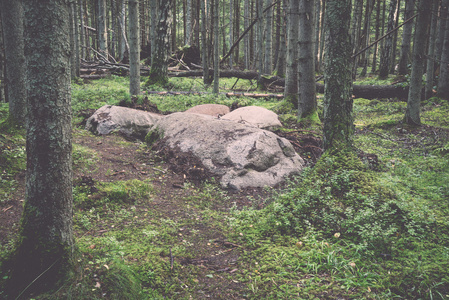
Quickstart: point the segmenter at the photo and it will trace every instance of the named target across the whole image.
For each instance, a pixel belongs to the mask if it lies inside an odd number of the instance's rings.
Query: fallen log
[[[262,98],[272,98],[281,99],[285,96],[282,94],[277,94],[255,93],[245,93],[230,92],[226,93],[219,93],[228,97],[241,97]],[[173,95],[171,96],[182,95],[204,95],[209,94],[211,93],[203,92],[199,92],[177,91],[161,91],[163,92],[155,91],[148,91],[147,94],[156,95],[166,96]]]
[[[395,85],[353,85],[353,94],[355,98],[377,99],[396,98],[403,100],[407,99],[408,95],[408,87],[404,87]],[[254,80],[258,78],[258,73],[254,71],[223,70],[222,70],[220,72],[220,77],[225,78],[233,77],[243,79]],[[266,86],[278,86],[282,87],[285,86],[285,79],[277,76],[262,76],[262,83]],[[189,77],[202,76],[203,72],[200,70],[191,71],[168,74],[173,77]],[[324,93],[324,84],[316,83],[316,89],[318,93]],[[212,74],[214,70],[210,69],[210,74]]]

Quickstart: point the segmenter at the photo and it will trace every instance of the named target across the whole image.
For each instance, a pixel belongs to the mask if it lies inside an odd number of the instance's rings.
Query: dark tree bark
[[[24,51],[23,29],[23,12],[22,1],[14,0],[2,0],[0,3],[0,10],[2,19],[3,33],[3,38],[6,68],[5,69],[5,86],[6,98],[9,103],[9,117],[12,123],[24,126],[26,118],[25,118],[27,109],[26,102],[26,89],[25,85],[26,75]]]
[[[15,262],[11,275],[12,296],[22,292],[20,298],[32,292],[37,293],[49,290],[66,280],[73,270],[72,260],[74,249],[74,242],[72,230],[72,208],[71,109],[70,78],[69,7],[68,1],[60,0],[44,1],[24,1],[25,21],[25,53],[27,64],[28,105],[26,194],[23,214],[20,226],[18,243],[15,255]]]
[[[440,74],[438,82],[438,95],[442,98],[449,99],[449,22],[447,19],[445,27],[444,34],[444,40],[442,48],[440,68]],[[447,7],[442,7],[442,9],[446,9],[449,13],[449,6],[445,6]],[[446,14],[447,17],[449,14]]]
[[[428,58],[427,61],[426,76],[426,80],[425,97],[426,99],[430,98],[433,94],[433,89],[435,82],[435,59],[436,61],[435,53],[436,35],[438,16],[437,12],[438,10],[438,0],[431,0],[432,2],[431,23],[431,27],[429,33],[429,45],[427,54]]]
[[[415,125],[421,125],[420,116],[420,109],[422,86],[422,76],[424,72],[424,66],[426,50],[426,42],[428,35],[428,27],[430,23],[431,7],[428,2],[428,0],[419,0],[418,16],[416,24],[413,51],[413,58],[408,100],[405,117],[406,124]]]
[[[402,42],[401,47],[401,53],[398,68],[398,75],[406,75],[408,72],[408,66],[410,62],[411,48],[412,31],[414,22],[412,21],[404,25],[403,30]],[[415,0],[406,0],[404,19],[406,20],[413,16],[414,12],[414,8]]]
[[[298,117],[299,119],[312,117],[316,112],[317,102],[316,102],[315,79],[314,47],[314,33],[315,25],[314,14],[315,3],[311,0],[299,0],[299,52],[298,69],[299,73],[298,78],[299,83],[298,88],[299,93],[298,96]]]
[[[206,10],[207,5],[206,1],[201,1],[201,42],[202,56],[203,76],[203,80],[204,84],[210,84],[211,82],[209,74],[209,64],[208,53],[207,32],[207,28],[206,30],[207,25]]]
[[[379,71],[379,79],[385,79],[388,77],[390,69],[392,55],[393,47],[393,36],[389,35],[385,40],[383,48],[381,52],[381,57]],[[388,31],[393,30],[395,23],[395,14],[396,10],[397,0],[391,0],[390,3],[388,22]]]
[[[326,5],[326,49],[324,80],[325,81],[324,102],[324,146],[325,150],[338,150],[346,148],[352,148],[352,143],[354,131],[353,118],[352,114],[353,110],[352,89],[352,61],[351,56],[352,50],[351,41],[349,33],[351,10],[351,0],[327,0]]]

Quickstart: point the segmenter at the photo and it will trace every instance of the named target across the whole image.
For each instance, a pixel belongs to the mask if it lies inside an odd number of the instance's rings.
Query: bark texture
[[[170,39],[169,39],[172,20],[172,14],[171,9],[172,5],[172,1],[160,1],[159,5],[158,14],[158,22],[156,28],[156,38],[154,42],[155,51],[152,60],[150,75],[150,83],[159,83],[163,85],[167,84],[168,78],[167,74],[168,70],[168,56],[170,49]]]
[[[25,80],[26,76],[24,50],[23,29],[23,12],[22,1],[14,0],[2,0],[0,3],[0,10],[3,24],[3,38],[5,58],[6,68],[5,76],[6,86],[5,90],[6,94],[6,98],[9,102],[9,111],[10,117],[14,123],[25,126],[26,117],[26,93]]]
[[[64,280],[72,269],[72,259],[74,243],[72,229],[72,195],[71,124],[70,63],[69,18],[69,2],[64,0],[51,0],[47,1],[24,1],[25,23],[25,54],[26,58],[28,95],[27,157],[26,196],[16,252],[15,263],[11,276],[11,286],[14,290],[12,294],[23,293],[21,297],[32,292],[37,293],[51,289]]]
[[[300,0],[299,13],[299,59],[298,68],[299,74],[298,78],[299,82],[298,113],[298,118],[305,118],[313,115],[316,111],[317,104],[316,101],[315,74],[314,49],[314,26],[315,18],[314,7],[315,5],[313,0]]]
[[[129,0],[129,27],[130,25],[129,34],[130,56],[130,95],[140,95],[140,37],[139,14],[139,0]]]
[[[449,99],[449,22],[446,17],[445,26],[441,27],[444,28],[444,38],[442,48],[440,68],[440,74],[438,84],[438,95],[445,99]],[[449,2],[447,6],[442,6],[441,10],[446,10],[446,16],[448,16],[449,8]],[[443,22],[445,20],[440,20]]]
[[[299,19],[298,15],[299,9],[299,0],[297,1],[290,1],[288,9],[287,34],[287,45],[286,68],[285,91],[284,90],[285,101],[293,105],[297,110],[298,106],[298,37]]]
[[[431,11],[431,7],[426,0],[419,0],[419,7],[418,11],[419,13],[415,31],[413,55],[412,68],[410,82],[409,93],[405,117],[406,122],[411,125],[421,125],[420,116],[420,109],[422,85],[422,76],[424,72],[424,66],[426,50],[426,44],[428,28],[430,23]]]
[[[324,79],[325,83],[324,98],[324,148],[327,150],[352,147],[352,143],[354,130],[352,113],[353,111],[352,88],[352,62],[351,58],[352,48],[349,32],[351,11],[351,0],[329,0],[326,4],[326,40],[327,50],[325,58],[325,64]]]

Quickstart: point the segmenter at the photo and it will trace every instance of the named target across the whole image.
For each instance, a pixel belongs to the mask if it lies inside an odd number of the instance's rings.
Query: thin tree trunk
[[[213,0],[214,11],[213,11],[214,35],[213,33],[214,39],[214,81],[213,90],[214,94],[218,95],[219,91],[219,0]]]
[[[229,43],[229,48],[231,48],[234,42],[234,38],[233,34],[234,29],[233,27],[234,17],[233,12],[234,14],[234,5],[233,0],[229,0]],[[233,67],[233,53],[231,52],[229,56],[229,65],[232,70]]]
[[[151,63],[153,60],[154,55],[155,57],[156,46],[155,48],[156,34],[157,22],[157,18],[158,0],[150,0],[150,25],[151,23],[150,29],[150,33],[151,53]]]
[[[393,41],[392,45],[390,69],[389,73],[392,74],[396,73],[395,72],[397,56],[396,54],[397,52],[398,31],[395,31],[393,35]],[[396,28],[398,26],[399,22],[399,13],[401,4],[401,0],[397,0],[397,5],[395,15],[396,16],[395,19],[394,27]]]
[[[207,32],[206,28],[207,24],[206,11],[207,3],[205,3],[209,0],[201,0],[201,34],[202,56],[203,76],[203,80],[204,84],[209,84],[211,83],[209,77],[208,53]]]
[[[411,51],[411,41],[412,37],[413,21],[406,24],[403,28],[403,32],[401,48],[401,53],[399,62],[398,67],[398,75],[406,75],[408,72],[408,66],[410,62]],[[414,8],[415,0],[406,0],[405,8],[405,12],[404,19],[406,20],[413,16],[414,12]]]
[[[249,36],[245,34],[244,41],[244,65],[246,70],[250,68],[250,62],[249,64],[250,58],[250,49]],[[250,13],[249,12],[249,0],[244,0],[244,29],[248,28],[249,24]]]
[[[27,108],[26,101],[26,72],[23,34],[24,36],[23,18],[24,10],[23,12],[22,1],[12,0],[1,0],[0,4],[3,29],[3,38],[6,68],[5,85],[6,98],[9,103],[9,117],[12,123],[24,126],[25,124]]]
[[[299,19],[298,15],[299,9],[299,1],[290,1],[288,9],[287,32],[287,48],[286,69],[286,73],[285,88],[284,93],[285,101],[290,104],[296,109],[298,109],[298,55]]]
[[[315,3],[311,0],[299,0],[299,52],[298,69],[299,73],[298,78],[299,83],[298,108],[298,118],[300,119],[313,117],[315,115],[317,106],[316,98],[315,81],[314,45],[315,39],[314,33],[315,25],[314,21],[315,11],[314,13]]]
[[[392,55],[393,45],[393,36],[389,35],[385,40],[383,49],[382,49],[380,65],[379,70],[379,79],[385,79],[388,77],[390,69]],[[395,14],[396,10],[397,0],[391,0],[390,3],[388,23],[388,31],[393,30],[395,22]]]
[[[405,122],[410,125],[421,125],[420,116],[420,109],[422,85],[422,76],[424,72],[424,66],[426,50],[426,42],[428,34],[428,26],[430,22],[431,8],[427,0],[419,0],[418,16],[415,31],[412,68],[410,80],[409,94],[405,116]]]
[[[185,35],[186,36],[185,41],[184,41],[186,45],[191,45],[192,40],[191,35],[192,37],[192,0],[186,0],[186,11],[185,20],[186,24],[185,29],[186,30]],[[160,0],[163,1],[165,0]]]
[[[320,29],[321,19],[321,0],[317,0],[316,2],[315,15],[315,72],[319,73],[320,71],[321,73],[320,63],[321,65],[320,58],[320,49],[319,44],[320,46],[321,33]]]
[[[436,32],[438,16],[437,14],[438,8],[438,0],[432,0],[432,13],[431,26],[429,36],[429,45],[427,55],[428,56],[426,74],[426,80],[425,97],[426,99],[430,98],[433,94],[433,89],[435,81],[435,75],[434,77],[435,69],[434,70],[435,62],[435,48]]]
[[[139,17],[139,0],[128,0],[129,12],[129,34],[130,56],[130,95],[140,95],[140,39],[139,32],[140,34]]]
[[[376,10],[376,16],[375,35],[375,40],[377,41],[379,37],[380,33],[380,18],[381,6],[381,2],[380,0],[375,2],[377,3]],[[379,46],[379,45],[377,42],[373,50],[372,68],[370,72],[375,73],[377,69],[377,57]]]
[[[106,4],[106,0],[97,0],[98,2],[98,26],[97,31],[99,39],[99,49],[101,54],[107,59],[108,57],[108,44],[107,23]]]
[[[449,20],[446,20],[444,39],[441,56],[440,73],[438,83],[438,96],[447,100],[449,100]],[[449,11],[449,7],[443,7],[441,8]],[[448,16],[448,14],[445,15]]]
[[[265,51],[264,58],[265,56],[264,67],[264,73],[267,74],[271,74],[272,72],[272,27],[273,11],[271,7],[267,12],[266,14],[265,23],[265,39],[264,37],[265,43]],[[265,0],[265,7],[269,7],[272,3],[272,0]]]
[[[70,46],[67,42],[70,28],[69,5],[68,1],[57,1],[52,0],[44,2],[34,1],[24,1],[25,23],[25,52],[27,56],[28,115],[27,130],[27,165],[25,202],[20,226],[18,243],[15,255],[15,264],[12,270],[10,285],[17,291],[23,291],[23,295],[14,295],[23,300],[31,293],[35,293],[33,298],[41,292],[47,291],[67,281],[69,276],[74,270],[73,258],[74,254],[74,243],[72,219],[73,212],[72,205],[71,112],[70,71]]]

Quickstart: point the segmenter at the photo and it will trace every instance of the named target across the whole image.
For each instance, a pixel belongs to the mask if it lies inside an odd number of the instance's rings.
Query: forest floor
[[[401,122],[405,103],[392,99],[382,101],[355,99],[356,132],[354,142],[370,174],[391,192],[390,203],[396,203],[401,208],[391,218],[404,215],[406,230],[398,233],[389,230],[395,225],[378,217],[380,207],[359,210],[368,217],[355,214],[349,229],[339,229],[328,232],[317,223],[300,233],[274,228],[285,219],[276,209],[291,199],[304,203],[301,179],[293,178],[274,188],[255,188],[236,191],[222,189],[214,178],[195,178],[188,175],[189,157],[169,157],[139,141],[127,139],[119,135],[95,136],[83,128],[83,120],[104,101],[116,105],[126,84],[121,77],[78,86],[74,90],[73,168],[74,172],[74,227],[79,267],[78,277],[58,292],[35,299],[361,299],[421,298],[447,299],[449,292],[449,252],[448,219],[449,141],[448,104],[442,101],[428,102],[423,108],[423,126],[411,128]],[[24,140],[22,135],[0,133],[0,163],[2,170],[0,181],[0,195],[5,194],[6,199],[0,199],[0,260],[13,249],[25,195],[25,167]],[[282,116],[284,128],[276,133],[290,140],[299,154],[312,168],[322,154],[320,128],[301,127],[294,117]],[[202,96],[167,98],[154,96],[151,100],[171,111],[179,111],[210,100]],[[388,249],[379,251],[351,232],[351,226],[363,230],[364,238],[383,238]],[[273,109],[279,102],[252,102],[248,99],[239,99],[245,105],[260,105]],[[327,188],[322,181],[306,191],[322,196]],[[341,208],[341,202],[323,198],[330,203],[324,216],[332,218],[333,203]],[[343,169],[341,185],[348,179],[356,181]],[[220,98],[219,102],[230,106],[234,99]],[[364,195],[347,193],[362,203]],[[15,170],[10,170],[7,164],[17,164]],[[267,219],[279,217],[272,224]]]

